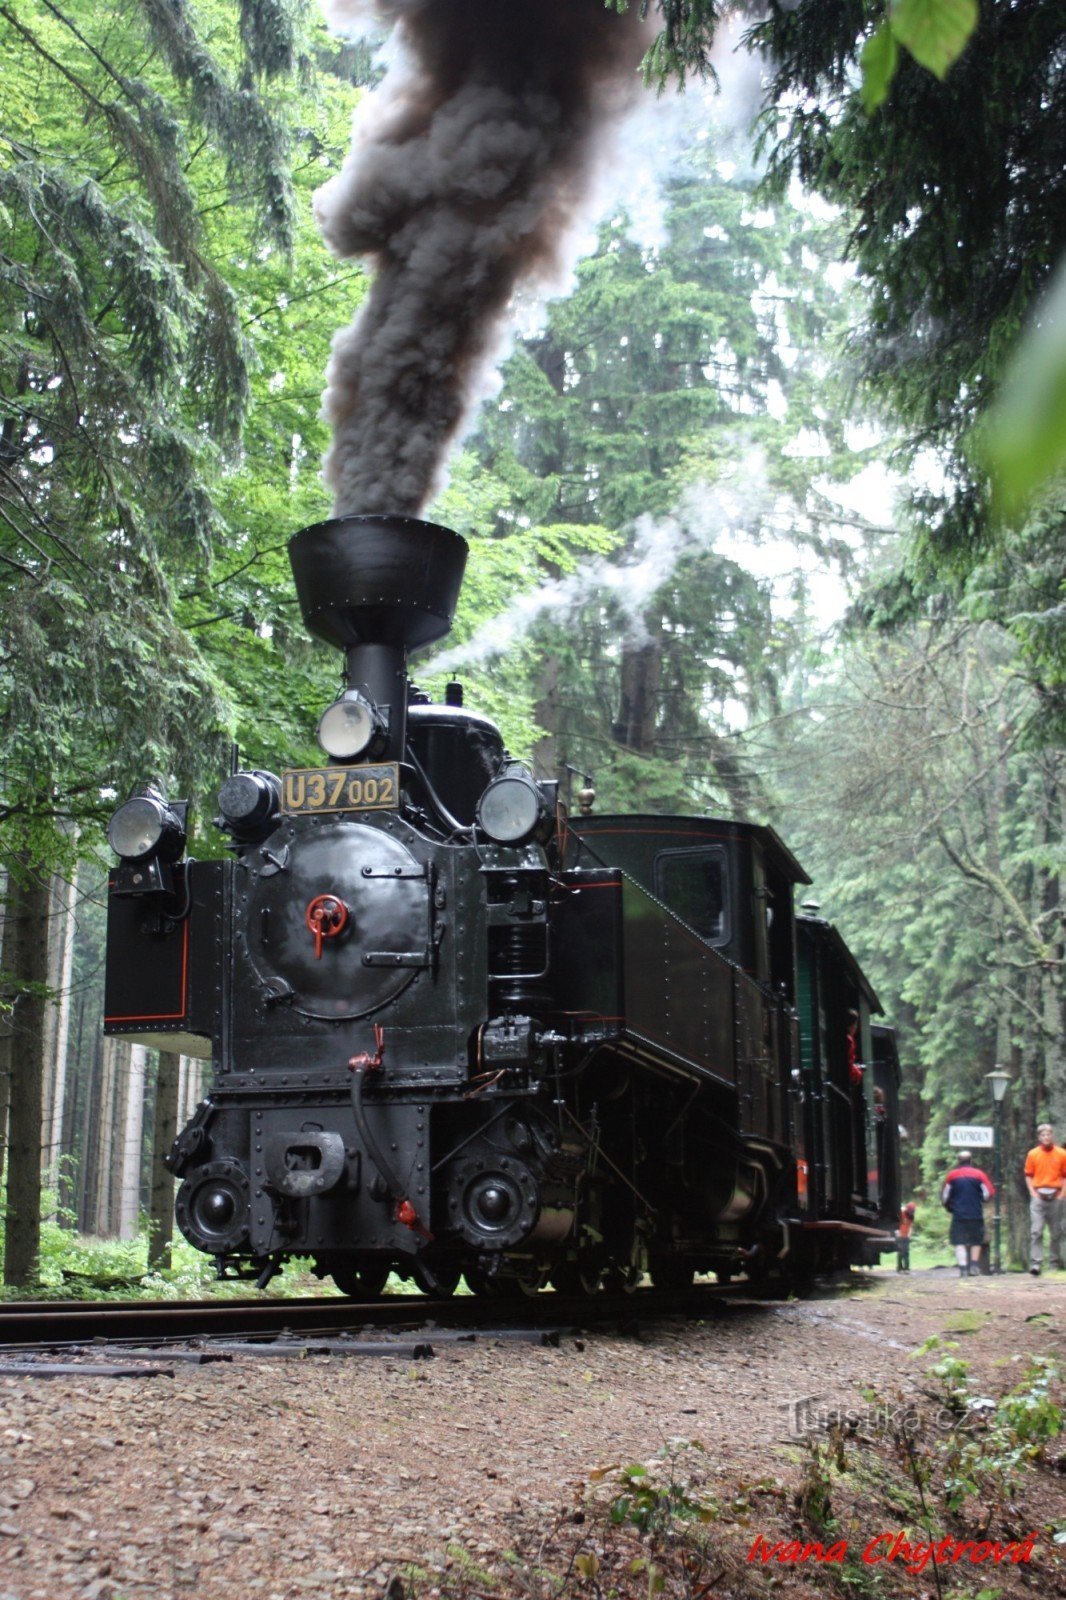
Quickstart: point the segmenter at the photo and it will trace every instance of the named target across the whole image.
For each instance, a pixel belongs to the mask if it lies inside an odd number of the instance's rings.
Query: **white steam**
[[[644,615],[653,596],[668,582],[684,556],[694,553],[726,555],[719,547],[759,529],[773,512],[773,495],[766,486],[765,465],[758,453],[752,452],[729,479],[714,486],[696,482],[685,490],[674,513],[663,517],[641,516],[633,523],[628,550],[619,560],[609,556],[594,556],[570,574],[518,595],[506,609],[481,627],[469,641],[440,652],[417,668],[420,678],[479,667],[510,650],[542,619],[564,624],[593,602],[609,606],[625,641],[637,645],[646,638]]]

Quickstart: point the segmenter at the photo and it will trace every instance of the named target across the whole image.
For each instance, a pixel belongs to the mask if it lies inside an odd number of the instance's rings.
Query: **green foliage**
[[[977,0],[893,0],[884,21],[863,45],[860,58],[862,72],[861,99],[868,112],[875,110],[887,97],[899,63],[899,45],[905,47],[917,62],[942,79],[964,49],[977,23],[979,12]]]
[[[860,92],[864,106],[868,112],[874,110],[885,101],[898,66],[899,52],[896,36],[887,19],[870,37],[863,47],[860,59],[862,71],[862,84]]]
[[[703,1452],[703,1446],[694,1441],[680,1446],[675,1443],[664,1446],[655,1459],[648,1463],[632,1463],[619,1469],[618,1480],[621,1491],[611,1501],[609,1515],[613,1525],[632,1525],[642,1534],[661,1536],[673,1532],[678,1525],[687,1522],[709,1523],[718,1516],[717,1508],[697,1493],[689,1477],[678,1470],[684,1454],[689,1451]]]
[[[887,14],[862,51],[863,97],[868,106],[881,103],[895,69],[899,41],[917,62],[941,79],[966,46],[979,18],[978,0],[887,0]],[[658,0],[655,8],[661,15],[661,28],[650,48],[645,63],[646,78],[662,87],[671,76],[683,84],[689,75],[712,76],[711,47],[723,17],[741,11],[757,16],[764,8],[758,4],[724,5],[718,0]],[[855,29],[855,15],[886,10],[885,0],[872,0],[860,6],[849,5],[841,25]],[[609,7],[625,9],[629,0],[605,0]],[[649,0],[642,0],[641,15],[652,9]],[[874,51],[868,50],[871,41],[878,40]]]
[[[929,1368],[929,1372],[941,1385],[948,1408],[957,1414],[964,1414],[968,1407],[969,1400],[968,1376],[970,1369],[970,1363],[949,1353],[958,1346],[950,1342],[943,1346],[945,1353]]]
[[[775,63],[765,123],[772,192],[782,193],[795,176],[844,209],[851,227],[849,249],[869,294],[868,309],[850,344],[871,404],[904,428],[897,461],[914,473],[901,573],[919,606],[952,605],[1005,623],[1021,646],[1023,663],[1047,701],[1047,738],[1056,738],[1066,715],[1066,630],[1062,605],[1063,513],[1053,493],[1006,543],[995,525],[988,472],[995,474],[995,508],[1017,516],[1061,464],[1063,406],[1052,340],[1044,346],[1032,380],[1010,384],[1001,409],[985,422],[1027,318],[1066,252],[1066,146],[1061,63],[1066,34],[1062,9],[1050,0],[988,0],[980,6],[931,0],[890,7],[828,0],[823,5],[773,9],[749,36]],[[978,13],[968,45],[942,81],[891,47],[901,40],[942,71]],[[865,71],[865,109],[851,91],[860,61]],[[867,109],[884,98],[895,70],[893,97],[876,118]]]
[[[340,54],[300,0],[275,0],[265,6],[206,0],[195,8],[148,0],[115,17],[99,12],[72,14],[48,0],[33,13],[0,7],[0,38],[8,110],[0,143],[0,204],[13,219],[0,264],[0,747],[9,844],[52,852],[48,828],[56,815],[89,823],[107,808],[100,791],[155,777],[193,793],[222,766],[222,743],[232,730],[259,757],[285,755],[324,674],[302,641],[287,649],[296,618],[282,542],[288,531],[326,509],[316,470],[324,433],[316,411],[330,334],[347,317],[360,277],[329,262],[310,221],[310,190],[338,165],[347,140],[352,86],[329,72]]]
[[[624,214],[603,225],[598,252],[580,264],[575,294],[551,308],[544,331],[521,342],[505,369],[501,399],[484,416],[466,457],[497,496],[488,549],[476,541],[471,563],[475,612],[483,619],[493,592],[478,577],[504,569],[523,591],[543,590],[541,617],[527,630],[522,608],[504,609],[498,634],[509,646],[507,683],[522,686],[523,730],[516,748],[532,751],[546,772],[594,772],[601,806],[763,812],[768,802],[732,734],[731,723],[777,710],[777,685],[796,638],[775,612],[770,581],[753,577],[729,547],[738,529],[755,540],[775,540],[780,529],[837,563],[849,561],[848,530],[825,506],[824,484],[858,470],[860,460],[848,450],[848,398],[831,367],[848,295],[825,274],[840,245],[835,225],[783,204],[759,206],[752,177],[720,169],[713,146],[694,136],[678,175],[668,186],[667,236],[655,247],[637,241]],[[493,675],[483,666],[502,645],[469,625],[464,610],[455,628],[461,671],[473,678],[479,698]],[[553,530],[561,530],[571,551],[594,557],[576,565],[552,546]],[[455,524],[454,500],[455,482],[437,510]],[[526,548],[520,571],[505,550],[512,538]],[[473,470],[462,468],[467,495]]]
[[[800,1513],[805,1523],[817,1534],[823,1534],[834,1526],[832,1498],[832,1488],[834,1477],[846,1469],[841,1437],[838,1432],[823,1440],[812,1434],[806,1435],[804,1441],[803,1474],[798,1497]]]
[[[973,1396],[969,1386],[968,1363],[946,1356],[929,1370],[944,1387],[948,1406],[960,1417],[960,1425],[938,1438],[935,1456],[944,1502],[950,1511],[959,1512],[969,1497],[977,1497],[997,1508],[1018,1494],[1025,1467],[1043,1458],[1048,1444],[1062,1433],[1061,1375],[1055,1362],[1036,1356],[1018,1385],[997,1400]]]
[[[977,24],[979,12],[978,0],[893,0],[889,12],[889,23],[894,35],[918,62],[941,80],[966,46]]]
[[[993,477],[993,511],[1005,521],[1018,521],[1037,496],[1066,471],[1066,260],[1062,261],[1045,301],[1039,308],[1013,354],[998,397],[978,430],[977,448]]]
[[[646,80],[662,88],[671,75],[682,85],[690,74],[699,78],[711,76],[710,49],[720,17],[730,8],[715,0],[654,0],[654,7],[661,15],[662,26],[649,48],[644,65]],[[626,10],[633,0],[604,0],[610,9]],[[645,17],[652,8],[652,0],[640,0],[641,15]]]
[[[138,1233],[129,1240],[95,1238],[75,1231],[77,1216],[61,1203],[56,1188],[42,1190],[41,1234],[38,1281],[33,1292],[42,1299],[177,1299],[202,1296],[209,1291],[215,1273],[211,1261],[179,1238],[174,1243],[174,1269],[165,1274],[151,1274],[146,1271],[147,1241],[143,1218]],[[24,1298],[25,1288],[0,1288],[0,1298]],[[0,1264],[2,1268],[4,1230],[0,1228]],[[70,1179],[70,1158],[66,1159],[64,1177]]]
[[[921,1209],[923,1232],[941,1239],[945,1217],[935,1202],[946,1167],[949,1123],[989,1120],[990,1104],[983,1074],[1006,1061],[1015,1081],[1004,1106],[1009,1174],[1043,1104],[1056,1104],[1066,1082],[1060,1029],[1061,971],[1051,952],[1061,914],[1063,756],[1028,733],[1042,706],[1019,674],[1009,638],[990,622],[975,628],[946,618],[898,628],[891,637],[853,636],[835,662],[818,661],[814,676],[806,668],[785,696],[788,737],[782,740],[780,724],[750,739],[749,750],[789,818],[789,841],[815,879],[815,897],[844,933],[901,1031],[905,1099],[901,1119],[913,1137],[924,1128],[920,1165],[906,1180],[928,1184],[929,1203]]]

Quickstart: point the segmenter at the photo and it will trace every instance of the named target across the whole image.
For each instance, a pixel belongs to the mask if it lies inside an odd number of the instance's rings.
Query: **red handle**
[[[349,923],[349,909],[342,899],[332,894],[322,894],[312,899],[306,908],[305,923],[314,938],[316,959],[321,959],[323,940],[338,936]]]

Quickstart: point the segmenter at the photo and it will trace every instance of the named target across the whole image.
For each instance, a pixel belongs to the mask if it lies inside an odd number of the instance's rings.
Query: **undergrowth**
[[[724,1488],[708,1448],[700,1441],[674,1440],[647,1460],[619,1461],[595,1469],[574,1503],[542,1537],[496,1558],[473,1557],[454,1545],[438,1565],[403,1570],[406,1600],[672,1600],[755,1600],[774,1590],[818,1600],[914,1600],[915,1593],[951,1600],[997,1600],[1052,1591],[1066,1545],[1066,1523],[1056,1474],[1065,1463],[1054,1456],[1063,1428],[1062,1378],[1054,1362],[1034,1357],[1009,1390],[994,1397],[975,1391],[970,1368],[951,1344],[932,1340],[922,1350],[936,1358],[913,1386],[909,1400],[868,1395],[869,1412],[857,1421],[851,1412],[806,1436],[792,1456],[800,1471],[791,1488],[774,1474]],[[920,1579],[902,1563],[865,1563],[865,1546],[888,1528],[920,1546],[947,1540],[1023,1541],[1035,1531],[1038,1538],[1031,1565],[1021,1567],[926,1564]],[[833,1561],[775,1562],[753,1554],[761,1535],[767,1549],[839,1551]]]
[[[175,1229],[169,1270],[148,1270],[150,1228],[147,1215],[142,1212],[136,1234],[128,1239],[95,1236],[76,1231],[76,1214],[62,1207],[55,1189],[43,1191],[38,1279],[32,1288],[0,1286],[0,1301],[25,1299],[100,1300],[177,1300],[181,1299],[263,1297],[252,1280],[218,1280],[213,1260],[196,1250]],[[335,1293],[331,1280],[314,1277],[311,1261],[298,1259],[288,1263],[270,1285],[267,1295],[281,1298]],[[4,1209],[0,1203],[0,1275],[3,1267]],[[401,1293],[407,1288],[393,1277],[388,1288]]]

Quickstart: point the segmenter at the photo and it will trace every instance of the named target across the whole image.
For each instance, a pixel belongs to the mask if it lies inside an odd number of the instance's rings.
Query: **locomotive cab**
[[[774,992],[794,1000],[793,887],[811,880],[771,827],[695,816],[602,815],[570,819],[571,845],[567,860],[608,860],[617,865],[717,951]]]

